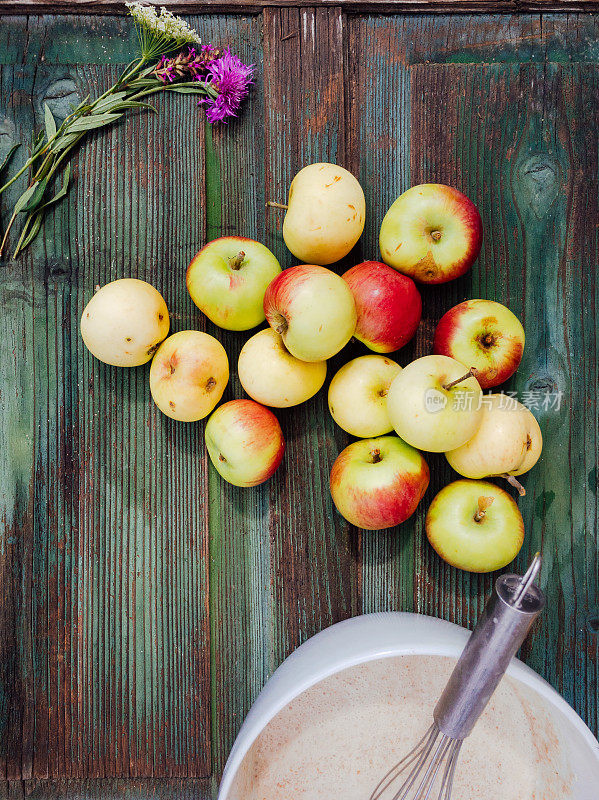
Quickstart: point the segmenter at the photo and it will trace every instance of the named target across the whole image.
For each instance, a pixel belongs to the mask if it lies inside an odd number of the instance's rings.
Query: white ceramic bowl
[[[420,654],[459,658],[471,632],[461,627],[433,617],[401,612],[390,612],[360,616],[334,625],[311,638],[290,655],[276,671],[267,683],[249,712],[232,749],[223,774],[218,796],[218,800],[226,800],[238,769],[252,744],[268,723],[297,696],[323,679],[354,665],[386,657]],[[550,709],[570,745],[568,759],[571,769],[578,776],[576,795],[561,800],[597,800],[599,780],[599,744],[582,720],[557,692],[541,677],[517,659],[513,659],[507,674],[533,690]]]

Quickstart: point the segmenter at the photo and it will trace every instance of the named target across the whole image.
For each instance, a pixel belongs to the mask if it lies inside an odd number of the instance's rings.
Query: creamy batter
[[[415,745],[430,725],[435,704],[456,661],[432,656],[399,656],[353,667],[325,680],[298,697],[272,720],[255,742],[242,764],[227,800],[366,800],[383,774]],[[452,800],[563,800],[571,795],[572,776],[565,766],[564,749],[554,725],[534,695],[517,682],[504,678],[470,737],[461,749]]]

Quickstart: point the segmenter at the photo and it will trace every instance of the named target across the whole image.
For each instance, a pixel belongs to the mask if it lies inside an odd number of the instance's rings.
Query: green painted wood
[[[8,468],[19,471],[5,483],[19,486],[16,497],[2,497],[13,529],[4,543],[7,572],[12,570],[14,608],[4,603],[5,629],[13,637],[3,689],[12,700],[2,738],[5,776],[204,775],[210,774],[209,715],[207,476],[201,431],[192,426],[178,426],[160,415],[150,402],[147,369],[115,371],[91,359],[78,334],[78,318],[95,285],[127,274],[148,279],[163,292],[173,314],[172,330],[195,327],[199,319],[183,286],[184,266],[199,244],[202,227],[202,207],[194,178],[203,161],[201,117],[193,105],[168,98],[159,117],[144,115],[89,142],[76,163],[75,184],[68,200],[51,219],[31,255],[18,264],[2,264],[2,292],[13,312],[3,318],[3,348],[17,341],[24,357],[7,349],[4,361],[20,371],[5,383],[17,389],[16,402],[8,394],[2,422],[20,457],[8,450]],[[3,96],[2,112],[30,129],[32,110],[39,118],[44,99],[66,73],[41,66],[17,95]],[[69,79],[81,95],[100,90],[114,80],[117,70],[88,66],[68,69]],[[165,142],[164,131],[174,131]]]
[[[519,568],[539,543],[544,548],[550,609],[522,656],[564,694],[596,733],[598,725],[597,580],[597,231],[587,223],[597,215],[597,17],[593,15],[401,16],[345,15],[337,8],[289,8],[248,15],[191,17],[204,39],[227,45],[257,66],[257,83],[239,121],[209,131],[188,99],[162,99],[160,117],[141,116],[93,139],[76,159],[72,195],[48,220],[44,236],[20,263],[0,263],[0,302],[4,311],[0,347],[0,429],[6,433],[0,452],[0,777],[0,797],[213,796],[228,750],[255,696],[280,661],[301,641],[333,622],[365,610],[412,609],[473,625],[493,580],[459,572],[442,563],[424,541],[423,518],[427,502],[452,476],[442,457],[428,456],[433,478],[425,503],[413,520],[393,532],[357,533],[333,511],[327,488],[329,466],[349,440],[328,418],[325,392],[300,408],[278,414],[289,445],[285,465],[269,484],[246,492],[224,484],[205,460],[202,425],[179,425],[165,419],[150,404],[146,368],[128,371],[99,366],[80,345],[77,318],[95,285],[125,274],[145,277],[162,290],[173,313],[172,330],[195,327],[217,335],[229,351],[233,377],[224,399],[243,396],[234,367],[246,335],[217,331],[193,306],[184,289],[184,270],[198,247],[217,235],[242,234],[266,242],[286,267],[295,263],[281,240],[281,216],[264,209],[265,199],[283,199],[295,171],[312,160],[335,160],[356,172],[365,186],[369,212],[363,239],[340,269],[377,253],[378,226],[389,203],[412,182],[440,179],[464,189],[482,209],[485,229],[484,249],[470,277],[424,292],[424,322],[414,343],[396,355],[401,364],[429,350],[435,323],[445,310],[465,297],[482,295],[506,302],[525,322],[528,340],[523,366],[511,386],[520,392],[552,386],[565,393],[561,411],[540,414],[546,438],[545,457],[526,479],[528,493],[521,503],[528,533]],[[125,18],[15,16],[0,21],[0,154],[39,117],[45,100],[59,116],[74,97],[106,84],[132,52],[136,41]],[[330,364],[329,374],[364,348],[353,344]]]
[[[598,598],[595,464],[597,459],[596,408],[597,379],[596,270],[596,229],[588,236],[584,220],[593,219],[597,203],[597,140],[586,130],[595,130],[598,67],[550,65],[541,66],[415,67],[412,74],[413,181],[440,180],[461,187],[482,209],[486,236],[482,256],[462,290],[466,296],[487,296],[508,304],[523,320],[528,340],[522,366],[508,386],[532,407],[542,426],[545,442],[543,457],[535,469],[523,478],[528,493],[520,502],[528,535],[516,565],[522,568],[537,548],[545,556],[544,583],[550,603],[542,621],[522,653],[529,664],[546,677],[595,728],[599,649],[587,623]],[[490,589],[489,581],[450,571],[428,550],[423,552],[424,568],[436,577],[424,610],[432,614],[458,596],[467,604],[450,612],[450,617],[471,626],[480,610],[481,588]],[[436,93],[461,98],[447,106],[443,121],[432,113]],[[444,296],[438,305],[438,314],[454,301]],[[590,169],[578,169],[583,157]]]

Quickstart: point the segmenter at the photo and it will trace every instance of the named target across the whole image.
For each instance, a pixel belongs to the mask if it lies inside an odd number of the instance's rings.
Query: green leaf
[[[23,210],[23,209],[35,192],[39,184],[35,183],[28,187],[19,198],[16,203],[14,209],[15,214]]]
[[[136,108],[143,109],[151,110],[156,112],[158,110],[153,106],[144,102],[134,101],[126,101],[121,103],[116,110],[123,110]]]
[[[0,174],[6,168],[16,150],[20,147],[20,143],[15,143],[10,149],[4,159],[0,165]]]
[[[169,86],[165,86],[165,91],[183,94],[206,94],[206,88],[200,84],[196,87],[183,85],[178,85],[174,84]]]
[[[40,232],[44,215],[40,209],[27,218],[20,237],[14,252],[14,258],[15,258],[32,243],[38,234]]]
[[[93,107],[94,113],[101,112],[105,112],[110,110],[122,100],[127,97],[127,91],[121,91],[110,95],[97,102]]]
[[[17,210],[21,212],[30,212],[36,209],[43,199],[43,196],[49,179],[46,177],[34,183],[32,187],[29,187],[35,189]],[[20,200],[15,207],[15,212],[19,204],[23,199],[24,195],[23,194]]]
[[[55,136],[57,129],[55,121],[52,113],[47,103],[45,103],[44,105],[45,125],[46,135],[48,142]]]
[[[81,134],[76,133],[74,134],[67,134],[63,135],[54,142],[52,146],[52,153],[58,153],[66,149],[76,142],[79,138]]]
[[[122,114],[104,113],[96,115],[92,114],[87,116],[80,117],[73,122],[69,124],[68,129],[70,133],[80,132],[95,129],[115,122],[122,117]]]
[[[41,205],[37,210],[38,212],[52,205],[67,195],[70,178],[71,166],[69,163],[64,170],[62,186],[56,194]]]

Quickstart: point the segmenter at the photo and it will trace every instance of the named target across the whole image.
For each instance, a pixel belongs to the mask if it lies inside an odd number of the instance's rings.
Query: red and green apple
[[[399,525],[412,515],[426,491],[429,481],[429,467],[419,452],[396,436],[382,436],[377,438],[365,439],[352,443],[340,453],[333,465],[330,477],[330,489],[334,504],[343,517],[356,527],[367,530],[379,530]]]
[[[280,424],[274,414],[264,406],[252,400],[241,399],[226,402],[214,412],[206,424],[205,439],[210,458],[215,468],[226,481],[236,486],[247,487],[259,485],[269,479],[280,465],[284,454],[285,444]]]
[[[494,387],[507,380],[517,369],[521,361],[525,340],[525,334],[521,322],[506,306],[494,301],[482,299],[472,299],[460,303],[445,313],[439,322],[435,332],[433,350],[435,354],[449,356],[461,362],[475,367],[477,379],[483,389]]]
[[[341,350],[351,338],[355,330],[357,314],[353,296],[346,282],[338,275],[325,267],[314,265],[300,265],[285,270],[273,280],[267,289],[264,298],[264,311],[269,325],[280,334],[286,347],[292,355],[301,360],[310,362],[327,360]]]
[[[381,254],[385,263],[420,282],[431,284],[443,283],[459,277],[468,271],[480,252],[482,241],[482,221],[477,208],[466,195],[454,188],[440,184],[421,184],[408,189],[392,204],[383,220],[380,231],[379,243]]]

